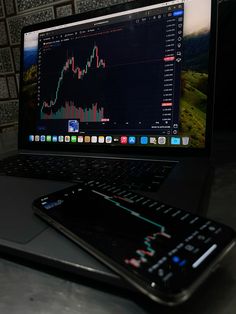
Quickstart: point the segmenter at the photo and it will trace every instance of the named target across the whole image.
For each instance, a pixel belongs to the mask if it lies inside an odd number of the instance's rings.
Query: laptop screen
[[[186,148],[205,148],[206,140],[206,127],[208,107],[209,59],[211,15],[211,0],[174,0],[150,5],[136,6],[129,4],[120,6],[118,12],[105,14],[96,17],[78,16],[78,20],[60,20],[53,24],[24,32],[21,85],[21,142],[36,148],[49,147],[70,147],[108,146],[133,147]]]

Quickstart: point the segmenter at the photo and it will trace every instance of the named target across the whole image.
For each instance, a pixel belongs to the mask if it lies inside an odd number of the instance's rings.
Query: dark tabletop
[[[112,313],[117,314],[172,313],[179,313],[192,314],[197,313],[236,314],[236,249],[233,249],[229,255],[223,260],[220,267],[207,280],[187,303],[174,308],[168,308],[154,303],[137,293],[133,293],[106,286],[83,278],[69,278],[64,275],[50,270],[46,271],[35,267],[0,258],[0,313],[5,314],[33,314],[62,314],[66,313],[73,314],[85,314],[90,313],[101,314]],[[207,216],[236,228],[236,133],[230,132],[221,132],[215,135],[213,154],[213,161],[215,168],[215,174],[212,186]]]

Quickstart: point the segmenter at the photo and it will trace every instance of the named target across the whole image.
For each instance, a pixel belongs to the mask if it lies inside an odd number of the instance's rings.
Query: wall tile
[[[5,99],[9,98],[9,94],[8,89],[6,77],[0,77],[0,99]]]
[[[50,20],[54,18],[54,13],[53,8],[47,8],[35,12],[29,13],[8,18],[7,21],[9,33],[10,40],[11,44],[19,44],[20,42],[20,36],[22,27],[32,24],[34,24]]]

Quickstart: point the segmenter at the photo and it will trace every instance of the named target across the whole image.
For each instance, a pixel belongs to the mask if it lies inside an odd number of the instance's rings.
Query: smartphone
[[[196,289],[216,267],[220,261],[235,243],[235,232],[229,227],[214,221],[168,205],[141,195],[114,187],[104,189],[76,185],[39,198],[33,202],[33,209],[38,215],[93,255],[129,282],[134,287],[145,294],[153,300],[168,305],[176,305],[188,299]]]

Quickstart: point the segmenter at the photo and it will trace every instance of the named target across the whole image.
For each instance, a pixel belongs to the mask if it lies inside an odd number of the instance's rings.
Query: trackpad
[[[24,244],[28,242],[48,227],[46,224],[33,214],[32,207],[32,201],[36,198],[63,188],[70,186],[71,184],[63,182],[56,182],[50,181],[19,178],[0,176],[0,194],[1,198],[0,207],[0,238],[6,240]]]

